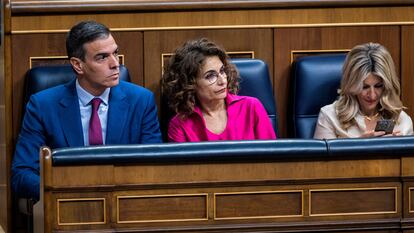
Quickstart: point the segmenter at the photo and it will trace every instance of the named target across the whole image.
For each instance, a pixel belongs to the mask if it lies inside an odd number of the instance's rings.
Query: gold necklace
[[[369,120],[367,121],[372,121],[374,119],[378,117],[379,113],[378,111],[375,115],[371,116],[363,115],[365,119]]]

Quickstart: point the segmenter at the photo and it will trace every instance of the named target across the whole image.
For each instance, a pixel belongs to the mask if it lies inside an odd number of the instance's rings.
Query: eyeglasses
[[[226,68],[223,66],[222,66],[219,72],[213,71],[209,71],[205,74],[204,79],[208,81],[209,85],[211,85],[217,82],[219,76],[221,76],[223,78],[227,78],[226,73]]]

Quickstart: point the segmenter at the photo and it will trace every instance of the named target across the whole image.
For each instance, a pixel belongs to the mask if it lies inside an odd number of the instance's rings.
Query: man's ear
[[[70,60],[69,60],[73,68],[77,74],[83,74],[83,65],[82,61],[78,58],[74,57],[71,57]]]

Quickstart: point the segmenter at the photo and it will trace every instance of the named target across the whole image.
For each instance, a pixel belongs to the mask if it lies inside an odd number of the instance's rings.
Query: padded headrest
[[[252,161],[257,162],[263,160],[276,160],[298,158],[311,158],[328,156],[325,140],[278,140],[231,141],[200,142],[180,143],[146,144],[107,146],[84,147],[55,149],[52,153],[52,162],[54,166],[76,165],[109,164],[123,164],[144,163],[159,164],[171,162],[177,163],[200,162],[200,161],[207,162],[228,161],[247,162]]]
[[[293,127],[293,136],[299,138],[313,138],[314,131],[319,112],[322,107],[331,103],[334,102],[338,95],[337,91],[340,86],[340,81],[342,77],[342,67],[347,54],[331,54],[327,55],[307,56],[299,58],[294,62],[293,66],[292,80],[293,78],[293,111],[292,115]]]
[[[26,73],[25,88],[25,104],[29,99],[32,94],[33,94],[51,87],[66,83],[76,78],[76,75],[70,64],[63,64],[65,65],[41,66],[35,67],[31,69]],[[121,65],[120,68],[120,80],[122,80],[130,82],[130,78],[128,70],[125,66]]]
[[[240,82],[240,88],[239,95],[255,97],[260,100],[266,110],[271,121],[276,135],[278,131],[277,128],[278,121],[277,112],[273,90],[268,68],[267,64],[261,60],[255,59],[248,59],[236,58],[232,59],[232,63],[236,66],[240,74],[241,79]]]
[[[225,141],[203,142],[148,144],[99,146],[85,147],[61,148],[52,150],[52,166],[85,165],[108,164],[116,165],[141,163],[145,164],[184,163],[198,162],[211,163],[220,161],[241,162],[280,161],[284,160],[301,159],[308,160],[326,158],[326,160],[338,159],[355,157],[359,158],[363,155],[364,159],[375,158],[382,156],[397,157],[406,155],[411,156],[414,152],[414,136],[404,136],[400,137],[385,137],[371,138],[319,140],[309,139],[289,139],[267,140],[243,141]]]
[[[362,156],[360,155],[368,156],[391,155],[397,156],[402,155],[410,155],[414,153],[414,136],[400,136],[398,137],[384,137],[362,138],[356,138],[336,139],[326,140],[328,149],[330,156],[336,157],[345,156]]]

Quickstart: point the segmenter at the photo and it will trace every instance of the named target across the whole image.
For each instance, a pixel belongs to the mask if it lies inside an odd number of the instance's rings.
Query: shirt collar
[[[245,98],[245,96],[241,96],[229,93],[228,93],[226,97],[226,102],[227,106],[229,106],[234,103]]]
[[[361,113],[359,112],[358,111],[354,118],[356,126],[357,127],[361,130],[364,131],[366,130],[366,126],[365,121],[363,115],[359,114]],[[335,112],[338,117],[338,112],[336,107],[338,103],[337,99],[334,103],[335,107]]]
[[[80,85],[78,79],[76,79],[76,88],[77,94],[81,104],[84,106],[87,106],[93,98],[97,97],[101,99],[103,104],[107,106],[108,104],[109,96],[110,92],[110,88],[106,88],[104,92],[99,96],[94,96],[92,95],[83,88]]]
[[[358,112],[355,116],[355,118],[354,118],[357,125],[361,130],[365,131],[366,129],[365,119],[363,115]]]

